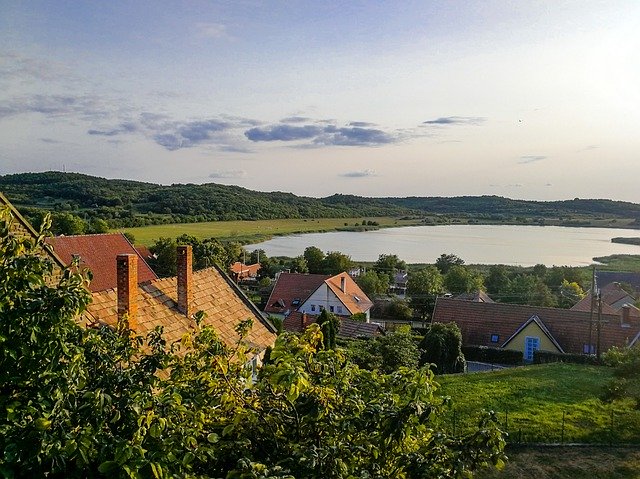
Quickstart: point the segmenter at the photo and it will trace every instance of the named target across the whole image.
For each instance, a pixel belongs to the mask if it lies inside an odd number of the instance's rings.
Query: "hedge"
[[[571,354],[545,351],[541,351],[534,351],[533,364],[541,364],[559,362],[578,364],[599,365],[603,364],[603,362],[593,355],[579,354]]]
[[[463,346],[462,351],[467,361],[475,361],[496,364],[506,364],[511,365],[522,364],[523,360],[523,352],[493,347],[481,346]]]

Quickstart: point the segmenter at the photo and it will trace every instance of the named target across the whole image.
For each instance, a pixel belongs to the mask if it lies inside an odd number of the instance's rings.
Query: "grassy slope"
[[[640,477],[640,450],[636,448],[568,448],[532,448],[508,450],[509,461],[503,471],[491,470],[483,471],[474,476],[478,479],[502,479],[517,478],[550,479],[630,479]]]
[[[544,365],[523,367],[494,372],[445,376],[440,377],[441,392],[452,397],[454,404],[456,426],[460,428],[472,423],[476,412],[481,409],[494,410],[514,441],[522,435],[522,440],[536,442],[560,442],[562,438],[562,426],[563,412],[565,417],[564,442],[607,443],[611,441],[618,443],[632,442],[640,445],[640,411],[633,410],[631,403],[617,402],[612,405],[602,403],[598,398],[605,384],[611,376],[610,368],[564,364]],[[613,411],[613,430],[610,425]],[[504,424],[508,413],[508,424]],[[453,422],[453,412],[449,421]]]
[[[252,241],[276,235],[311,232],[330,231],[348,227],[354,227],[361,224],[363,218],[323,218],[321,219],[291,219],[244,221],[230,221],[155,225],[133,228],[128,228],[121,230],[134,234],[137,243],[148,245],[152,244],[154,240],[160,237],[175,237],[185,233],[201,238],[215,237],[219,239],[230,239],[238,241]],[[414,220],[405,220],[389,217],[366,218],[375,221],[383,227],[414,225],[418,223]]]

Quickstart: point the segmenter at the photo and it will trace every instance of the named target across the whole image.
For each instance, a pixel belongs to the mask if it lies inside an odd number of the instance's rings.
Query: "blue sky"
[[[346,192],[369,196],[441,196],[493,194],[515,198],[554,199],[581,197],[609,198],[640,202],[636,179],[640,170],[640,32],[640,1],[621,1],[315,2],[194,1],[24,2],[0,1],[0,174],[63,169],[112,178],[125,178],[169,184],[217,182],[266,191],[281,190],[314,197]]]

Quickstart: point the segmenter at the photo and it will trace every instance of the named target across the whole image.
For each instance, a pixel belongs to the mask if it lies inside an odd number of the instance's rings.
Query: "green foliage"
[[[536,350],[533,355],[533,364],[543,364],[557,362],[562,362],[576,364],[599,365],[603,362],[594,355],[576,354],[571,354],[548,351]]]
[[[318,248],[314,246],[308,246],[304,251],[303,256],[306,260],[309,272],[313,274],[321,274],[323,269],[323,262],[325,255],[323,251]]]
[[[424,337],[419,346],[422,352],[420,360],[420,365],[435,364],[434,371],[438,374],[443,374],[464,372],[465,368],[465,357],[462,352],[462,335],[456,323],[438,323],[436,322],[431,324],[425,333]]]
[[[0,223],[0,273],[5,280],[0,283],[0,342],[0,451],[0,472],[4,477],[221,478],[317,478],[394,477],[408,479],[431,477],[461,478],[486,465],[502,464],[504,439],[492,415],[482,415],[475,430],[463,435],[447,434],[441,420],[446,401],[435,394],[437,386],[430,371],[401,368],[390,375],[364,370],[348,362],[341,350],[325,349],[320,326],[313,324],[300,336],[281,334],[255,381],[248,363],[253,353],[243,341],[252,325],[249,320],[237,325],[238,343],[224,344],[212,328],[200,325],[204,314],[196,313],[196,330],[174,345],[164,343],[159,327],[145,338],[132,336],[123,322],[116,328],[84,329],[74,322],[91,298],[83,285],[87,279],[69,269],[55,276],[53,263],[40,253],[43,237],[34,242],[10,236],[7,221]]]
[[[496,347],[476,346],[463,346],[462,351],[466,360],[493,364],[510,365],[519,365],[523,364],[523,355],[521,351],[510,350]]]
[[[323,274],[334,275],[348,271],[353,267],[354,263],[349,256],[338,251],[333,251],[327,253],[322,261],[322,270]]]
[[[456,294],[474,292],[484,290],[484,281],[482,275],[478,274],[470,269],[462,265],[453,265],[449,267],[444,279],[444,287],[451,293]]]
[[[389,276],[385,273],[380,274],[373,270],[369,270],[357,277],[355,281],[365,294],[371,298],[380,295],[387,293],[389,289]]]
[[[153,257],[149,259],[149,264],[159,277],[170,277],[176,275],[176,269],[177,253],[176,251],[177,245],[176,241],[170,238],[162,237],[155,241],[153,245],[149,248],[151,253],[153,254]]]
[[[435,303],[436,295],[443,293],[444,282],[443,278],[439,270],[434,266],[428,266],[424,268],[416,271],[412,271],[409,275],[407,285],[407,294],[410,299],[410,307],[423,318],[429,317],[432,313]]]
[[[613,347],[603,354],[602,360],[609,366],[614,368],[614,377],[605,387],[602,396],[604,400],[609,401],[620,400],[626,398],[632,399],[635,403],[636,409],[640,409],[640,347],[635,346],[628,348],[623,348]]]
[[[350,344],[348,352],[351,360],[362,368],[370,370],[377,370],[385,373],[390,374],[402,368],[411,368],[415,369],[419,364],[420,353],[414,336],[411,332],[409,327],[404,327],[392,332],[372,339],[355,341]]]
[[[66,212],[56,212],[51,215],[51,231],[56,235],[80,235],[85,233],[88,228],[88,226],[83,219],[73,214]]]
[[[436,260],[435,265],[438,269],[442,275],[446,275],[453,266],[459,266],[464,265],[465,261],[461,258],[454,254],[441,254],[439,258]]]
[[[393,282],[396,272],[406,270],[407,266],[405,262],[398,257],[397,255],[393,254],[381,254],[378,259],[373,266],[373,270],[380,275],[384,274],[388,276],[390,282]]]
[[[577,282],[570,282],[565,279],[564,278],[559,289],[560,294],[560,298],[558,304],[559,307],[566,308],[570,308],[579,301],[585,296],[585,292]]]
[[[396,320],[405,321],[410,321],[413,317],[413,312],[406,300],[398,298],[393,298],[391,302],[387,306],[384,313],[386,317],[389,317]]]
[[[325,349],[336,349],[336,338],[340,323],[339,322],[339,318],[334,314],[329,312],[325,309],[323,309],[316,322],[322,331],[323,337],[323,345]]]

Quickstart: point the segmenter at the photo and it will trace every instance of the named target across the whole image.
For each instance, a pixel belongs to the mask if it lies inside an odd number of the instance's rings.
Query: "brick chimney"
[[[189,245],[182,245],[177,247],[177,285],[178,309],[183,315],[184,313],[188,318],[191,314],[193,290],[192,283],[192,247]]]
[[[621,308],[622,310],[622,326],[625,327],[629,327],[630,325],[630,307],[627,303]]]
[[[137,320],[136,316],[138,307],[137,303],[138,283],[137,255],[131,254],[117,254],[117,311],[118,319],[121,320],[126,314],[128,321],[128,328],[132,330],[137,330]]]
[[[307,322],[307,315],[306,313],[302,313],[301,318],[301,331],[304,331],[306,322]]]

